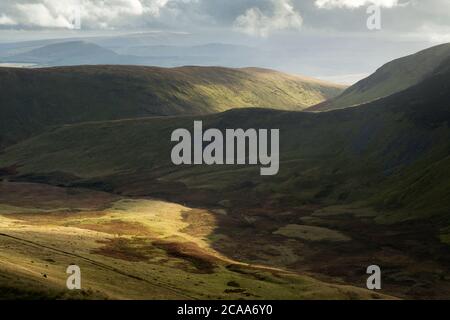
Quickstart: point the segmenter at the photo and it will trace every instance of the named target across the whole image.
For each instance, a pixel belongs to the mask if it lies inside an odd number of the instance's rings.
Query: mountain
[[[261,55],[261,50],[252,47],[239,45],[216,43],[210,43],[208,44],[189,46],[163,45],[145,45],[126,47],[118,47],[115,51],[121,54],[132,55],[146,57],[154,56],[163,57],[174,57],[178,56],[193,57],[195,56],[200,57],[212,57],[216,56],[233,57],[253,57],[259,53]]]
[[[285,74],[271,70],[251,68],[241,69],[231,69],[215,67],[185,67],[169,69],[148,67],[124,66],[83,66],[40,69],[20,69],[0,68],[0,146],[4,146],[50,126],[80,122],[109,120],[155,116],[196,115],[225,111],[233,108],[254,107],[267,107],[285,110],[300,110],[332,97],[340,93],[343,87],[311,79]]]
[[[125,47],[113,47],[117,53],[130,57],[134,57],[134,61],[141,65],[151,65],[167,67],[172,67],[189,65],[204,66],[220,66],[237,68],[257,65],[262,66],[271,65],[266,62],[271,59],[271,53],[262,49],[240,45],[217,43],[206,44],[190,46],[168,45],[145,45]]]
[[[205,66],[244,67],[256,65],[266,65],[269,53],[260,49],[239,45],[217,43],[189,46],[165,45],[153,45],[143,44],[136,46],[112,46],[107,48],[96,43],[96,39],[94,38],[89,41],[75,39],[71,41],[63,40],[25,42],[25,43],[0,45],[0,63],[15,63],[19,64],[32,63],[38,67],[59,66],[98,65],[108,64],[121,65],[135,65],[168,67],[189,66],[187,65]]]
[[[388,96],[392,94],[406,89],[422,81],[432,74],[446,59],[450,57],[450,42],[424,50],[412,55],[389,62],[377,70],[374,74],[350,87],[337,97],[317,105],[310,108],[309,111],[325,111],[349,107],[358,105]]]
[[[67,65],[100,64],[116,63],[120,62],[120,56],[113,51],[102,47],[95,44],[84,41],[71,41],[67,42],[57,43],[47,45],[22,53],[1,59],[5,62],[15,62],[34,63],[46,66]]]

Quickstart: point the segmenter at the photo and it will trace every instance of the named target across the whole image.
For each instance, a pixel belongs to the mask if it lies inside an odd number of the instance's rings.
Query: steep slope
[[[95,121],[154,116],[205,114],[245,107],[268,107],[286,110],[301,110],[318,102],[334,96],[341,92],[341,87],[330,84],[264,69],[231,69],[215,67],[186,67],[169,69],[148,67],[118,66],[83,66],[25,70],[0,68],[0,148],[37,132],[48,126],[88,121]]]
[[[365,103],[381,98],[385,97],[408,88],[420,82],[432,74],[450,55],[450,44],[443,44],[419,52],[415,54],[392,61],[383,66],[373,74],[367,78],[360,81],[346,90],[339,96],[319,104],[308,109],[308,111],[325,111],[349,107]]]

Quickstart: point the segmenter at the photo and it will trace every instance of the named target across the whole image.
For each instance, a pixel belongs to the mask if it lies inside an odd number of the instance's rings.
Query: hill
[[[83,66],[37,69],[20,69],[0,68],[0,148],[37,132],[49,126],[89,121],[109,120],[155,116],[196,115],[225,111],[233,108],[254,107],[267,107],[285,110],[300,110],[336,95],[342,91],[340,86],[269,70],[252,68],[242,69],[231,69],[216,67],[185,67],[168,69],[152,67],[118,66]]]
[[[443,44],[419,52],[415,54],[392,61],[379,68],[374,74],[350,87],[337,97],[309,108],[308,111],[325,111],[355,106],[388,96],[406,89],[417,84],[434,73],[439,66],[450,56],[450,44]]]
[[[2,167],[17,166],[18,173],[48,176],[51,181],[89,183],[93,181],[105,183],[112,189],[144,195],[160,192],[161,183],[176,183],[188,188],[191,194],[204,189],[208,190],[211,204],[217,204],[223,196],[222,192],[230,191],[229,198],[236,196],[241,201],[241,193],[234,194],[234,187],[249,178],[251,198],[244,200],[258,202],[265,198],[295,199],[295,203],[314,200],[313,195],[319,195],[317,199],[333,203],[359,200],[373,194],[373,189],[364,185],[370,182],[373,188],[377,188],[399,174],[405,179],[411,175],[401,175],[408,169],[415,169],[414,175],[421,175],[433,168],[437,170],[443,166],[432,166],[446,159],[449,145],[448,124],[450,113],[448,108],[450,72],[443,72],[405,91],[357,108],[318,114],[258,109],[232,110],[224,113],[200,116],[166,117],[78,123],[59,127],[5,149],[0,161]],[[273,178],[260,178],[256,167],[238,170],[234,167],[175,167],[170,160],[170,133],[177,128],[192,128],[193,120],[203,120],[204,127],[225,128],[281,128],[281,159],[280,174]],[[439,188],[441,193],[437,193],[434,189],[424,188],[421,192],[421,198],[413,198],[409,201],[403,201],[404,196],[398,197],[396,205],[389,205],[387,198],[382,199],[386,207],[402,207],[407,203],[412,206],[427,195],[431,197],[416,209],[426,209],[431,215],[444,213],[450,203],[446,202],[445,188]],[[166,196],[181,196],[177,187]],[[431,199],[438,196],[442,200],[430,207]],[[448,180],[437,174],[443,183]],[[155,179],[162,180],[152,187]],[[276,186],[279,193],[272,190]]]
[[[96,64],[112,64],[120,62],[120,56],[113,51],[102,47],[95,44],[84,41],[70,41],[68,42],[64,42],[45,45],[26,52],[3,58],[2,61],[9,62],[15,62],[34,63],[42,66],[73,65]]]

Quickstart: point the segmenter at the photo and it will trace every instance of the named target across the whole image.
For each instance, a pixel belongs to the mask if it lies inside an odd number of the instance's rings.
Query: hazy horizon
[[[176,51],[177,59],[153,62],[158,66],[177,66],[185,64],[214,65],[229,67],[264,67],[348,85],[366,77],[382,65],[394,59],[449,41],[450,19],[449,3],[444,0],[432,0],[428,2],[387,0],[349,0],[341,1],[319,0],[250,0],[228,3],[212,0],[188,1],[172,0],[117,0],[101,4],[88,0],[66,0],[62,6],[61,1],[17,0],[0,3],[0,60],[11,53],[5,49],[5,44],[29,41],[82,39],[92,42],[120,54],[136,55],[132,48],[140,46],[164,46],[189,47],[210,44],[223,44],[249,47],[253,49],[241,57],[236,54],[224,58],[221,53],[208,55],[207,59],[194,59],[186,53]],[[372,15],[366,11],[373,4],[380,5],[380,30],[369,30],[366,21]]]

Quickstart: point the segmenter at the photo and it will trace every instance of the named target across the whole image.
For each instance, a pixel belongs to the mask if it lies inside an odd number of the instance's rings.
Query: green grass
[[[440,240],[444,243],[448,245],[450,245],[450,234],[441,234],[440,236]]]
[[[345,235],[338,231],[325,228],[321,227],[317,227],[304,225],[287,225],[274,232],[274,234],[281,235],[290,238],[296,238],[305,240],[310,241],[324,241],[335,242],[350,241],[351,239]]]
[[[152,200],[122,198],[100,212],[88,210],[58,216],[38,210],[36,214],[29,212],[30,208],[23,208],[20,213],[0,214],[0,246],[5,249],[0,252],[0,299],[187,299],[368,299],[389,297],[352,286],[328,283],[308,276],[273,268],[248,265],[224,256],[214,249],[214,242],[207,236],[216,228],[215,219],[205,219],[209,228],[200,230],[196,218],[188,222],[183,218],[183,212],[194,210],[169,202]],[[82,272],[82,291],[70,292],[65,289],[65,267],[73,263],[80,265]],[[47,186],[48,196],[54,196],[53,202],[57,211],[65,202],[58,203],[58,189]],[[32,185],[11,183],[16,187],[32,192]],[[16,202],[16,196],[11,193],[4,202]],[[205,216],[215,217],[210,212],[204,211]],[[36,205],[43,205],[37,197]]]

